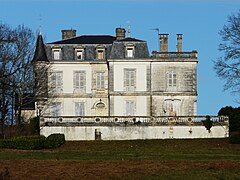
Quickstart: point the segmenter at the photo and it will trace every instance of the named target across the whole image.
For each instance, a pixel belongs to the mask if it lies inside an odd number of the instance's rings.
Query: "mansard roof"
[[[36,47],[34,56],[32,62],[41,61],[49,62],[49,61],[46,54],[45,46],[43,42],[42,34],[40,33],[39,33],[36,44]]]
[[[50,43],[47,44],[112,44],[116,39],[116,37],[108,35],[83,35],[81,36],[80,36],[73,38],[63,40]]]
[[[129,37],[119,40],[121,42],[145,42],[145,41],[133,38]]]

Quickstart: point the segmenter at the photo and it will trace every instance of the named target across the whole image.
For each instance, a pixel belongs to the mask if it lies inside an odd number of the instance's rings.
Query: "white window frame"
[[[75,115],[78,116],[85,116],[85,102],[75,102]]]
[[[126,100],[125,103],[125,112],[126,116],[135,116],[136,110],[136,105],[135,101],[131,100]]]
[[[124,68],[124,87],[125,91],[130,92],[128,91],[132,92],[136,90],[136,68]]]
[[[60,60],[61,58],[61,48],[53,48],[52,51],[53,60]]]
[[[171,90],[176,90],[177,86],[177,75],[176,71],[169,71],[167,74],[167,87]]]
[[[61,93],[63,90],[63,72],[61,71],[53,71],[51,75],[51,81],[50,79],[51,85],[51,90],[53,90],[53,92],[57,93]]]
[[[85,70],[82,70],[78,71],[74,71],[73,79],[74,89],[75,92],[86,92],[86,72]]]
[[[84,57],[84,49],[75,49],[75,59],[78,60],[83,60],[84,59],[83,55]],[[79,56],[80,54],[80,58]]]
[[[129,58],[134,58],[134,53],[135,47],[134,49],[134,44],[127,44],[126,47],[126,57]]]
[[[100,89],[100,90],[105,88],[105,76],[104,78],[105,74],[104,72],[96,72],[96,89]]]

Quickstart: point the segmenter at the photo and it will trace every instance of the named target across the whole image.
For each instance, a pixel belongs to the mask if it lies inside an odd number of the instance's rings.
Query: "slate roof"
[[[127,41],[130,42],[146,42],[138,39],[137,39],[129,37],[127,37],[127,38],[119,40],[121,42]]]
[[[46,54],[45,46],[43,42],[42,34],[40,33],[39,33],[36,44],[36,47],[34,56],[32,62],[39,61],[45,61],[49,62],[49,61]]]
[[[83,35],[81,36],[80,36],[73,38],[63,40],[50,43],[47,44],[112,44],[116,39],[116,37],[108,35]]]

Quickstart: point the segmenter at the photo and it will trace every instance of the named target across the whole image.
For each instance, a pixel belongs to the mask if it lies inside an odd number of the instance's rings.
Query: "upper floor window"
[[[97,47],[96,51],[97,55],[97,59],[100,60],[106,59],[105,58],[105,48],[101,46]]]
[[[105,85],[104,78],[104,72],[96,72],[96,89],[104,89],[104,83]]]
[[[61,71],[54,71],[56,72],[52,72],[51,79],[51,87],[53,91],[59,93],[63,91],[63,72]]]
[[[175,71],[171,71],[169,72],[168,73],[168,87],[172,88],[177,86],[177,76]]]
[[[127,44],[126,47],[126,57],[129,58],[133,58],[134,56],[134,45],[132,44]]]
[[[85,114],[85,103],[83,102],[75,102],[75,115],[78,116],[84,116]]]
[[[61,49],[59,48],[54,49],[56,48],[52,49],[53,59],[56,60],[60,60],[61,58]]]
[[[84,58],[83,59],[84,49],[75,49],[75,59],[78,60],[83,60]]]
[[[135,91],[136,87],[136,69],[134,68],[130,69],[126,68],[128,69],[124,69],[124,83],[125,91]]]
[[[85,92],[86,90],[86,71],[74,71],[74,80],[73,78],[74,84],[74,90],[82,92]]]

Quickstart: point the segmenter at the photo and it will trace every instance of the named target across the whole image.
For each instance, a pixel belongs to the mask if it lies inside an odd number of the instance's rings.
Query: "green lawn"
[[[0,160],[21,159],[35,159],[46,160],[50,159],[65,160],[135,160],[240,160],[240,145],[229,144],[227,139],[198,139],[196,140],[144,140],[122,141],[79,141],[67,142],[61,147],[57,149],[49,150],[37,150],[33,151],[21,150],[10,150],[4,149],[0,150]]]
[[[28,171],[33,173],[35,180],[41,169],[48,168],[46,177],[41,175],[42,179],[50,177],[54,179],[57,177],[61,179],[73,179],[82,177],[84,179],[95,179],[96,176],[102,179],[195,179],[193,180],[202,179],[240,179],[240,144],[229,144],[227,139],[210,139],[178,140],[174,139],[172,140],[144,140],[122,141],[85,141],[67,142],[59,148],[48,150],[20,150],[0,149],[0,166],[5,167],[9,167],[10,174],[15,175],[20,179],[25,177]],[[11,163],[21,163],[23,168],[26,166],[25,170],[20,172],[12,167]],[[66,168],[68,173],[64,173]]]

